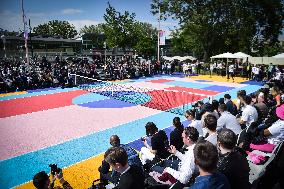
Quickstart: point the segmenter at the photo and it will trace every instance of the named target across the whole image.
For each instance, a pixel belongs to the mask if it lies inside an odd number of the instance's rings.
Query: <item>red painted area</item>
[[[174,81],[174,80],[163,79],[160,79],[156,80],[150,80],[145,82],[159,83],[164,83]]]
[[[80,95],[88,93],[89,92],[81,90],[77,90],[75,91],[65,92],[53,94],[44,95],[31,97],[16,99],[4,101],[0,101],[0,118],[8,117],[23,114],[35,112],[45,110],[62,107],[71,105],[72,103],[72,99]]]
[[[163,110],[163,111],[177,107],[186,104],[203,99],[205,97],[204,96],[186,93],[178,92],[167,91],[159,90],[156,90],[152,91],[146,93],[149,95],[151,95],[152,99],[148,102],[142,105],[144,106],[155,109]]]
[[[195,93],[206,95],[215,95],[221,92],[208,90],[198,89],[190,88],[182,87],[178,87],[176,86],[174,87],[165,88],[168,90],[172,90],[183,91]]]

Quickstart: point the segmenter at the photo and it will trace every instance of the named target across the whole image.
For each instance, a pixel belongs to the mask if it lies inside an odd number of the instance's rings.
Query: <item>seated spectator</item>
[[[276,108],[276,113],[279,119],[279,120],[275,122],[268,128],[264,130],[264,136],[268,137],[268,141],[269,143],[277,145],[280,142],[284,140],[284,104]]]
[[[54,183],[56,179],[57,178],[63,189],[72,189],[71,185],[63,178],[63,174],[62,171],[59,173],[55,173],[55,175],[51,174],[51,180],[45,171],[42,171],[33,176],[33,185],[38,189],[53,189],[54,187]],[[57,189],[61,189],[61,187],[56,187]]]
[[[120,179],[118,185],[113,189],[144,189],[144,175],[143,170],[139,167],[135,165],[131,165],[131,167],[128,163],[128,156],[125,150],[121,147],[112,147],[106,151],[104,157],[105,161],[112,167],[112,169],[120,173],[121,174]]]
[[[144,140],[143,142],[145,146],[141,148],[141,160],[143,165],[145,165],[147,160],[153,161],[155,157],[156,160],[162,159],[166,159],[170,154],[167,150],[167,148],[166,148],[169,144],[168,139],[166,133],[162,130],[158,130],[157,126],[152,122],[148,122],[145,127],[146,129],[146,134],[147,136],[151,136],[151,147],[148,143],[147,140]]]
[[[254,105],[259,111],[259,117],[263,119],[267,117],[268,113],[268,108],[266,104],[265,103],[264,93],[260,92],[257,97],[257,101]]]
[[[202,115],[201,119],[201,123],[204,124],[204,120],[206,116],[210,114],[215,116],[217,120],[219,117],[219,116],[217,112],[214,112],[213,107],[210,103],[205,103],[204,109],[205,113]]]
[[[243,99],[246,95],[246,91],[244,90],[239,90],[237,93],[237,99],[236,106],[238,111],[242,111],[243,109]]]
[[[250,170],[249,165],[245,156],[239,152],[236,146],[237,141],[237,137],[236,135],[232,130],[228,129],[222,129],[218,135],[217,140],[217,145],[219,149],[219,160],[217,165],[217,169],[219,172],[224,174],[227,178],[228,179],[232,189],[250,189],[251,185],[249,181],[249,172]]]
[[[273,96],[275,101],[275,105],[277,106],[281,105],[281,96],[279,88],[276,86],[275,86],[271,88],[270,92],[272,96]]]
[[[235,116],[231,114],[231,113],[227,111],[227,107],[224,103],[223,105],[220,105],[218,109],[221,115],[219,119],[217,121],[217,131],[221,130],[222,128],[226,128],[230,129],[237,135],[241,132],[241,128]]]
[[[159,164],[159,166],[153,167],[152,171],[153,170],[161,173],[166,172],[173,176],[176,180],[180,181],[182,184],[186,184],[189,180],[196,169],[194,161],[193,150],[194,147],[197,141],[199,136],[198,132],[195,128],[191,127],[186,127],[183,132],[182,135],[183,141],[185,146],[187,146],[187,151],[183,154],[177,150],[176,149],[175,147],[171,145],[170,148],[170,152],[180,159],[180,163],[178,164],[174,163],[175,167],[167,167],[172,162],[168,161],[164,161],[163,164]]]
[[[190,123],[189,123],[188,127],[192,127],[196,128],[199,134],[199,137],[203,137],[203,131],[202,124],[200,120],[196,120],[195,117],[195,113],[197,112],[193,109],[189,110],[188,109],[185,113],[185,116]]]
[[[110,144],[114,147],[121,147],[126,151],[128,158],[128,163],[131,167],[131,165],[135,165],[141,168],[142,168],[142,164],[141,162],[138,154],[134,149],[127,145],[120,144],[120,138],[116,135],[112,135],[110,138]],[[109,180],[112,184],[117,184],[119,180],[120,174],[120,173],[113,170],[114,171],[110,171],[110,167],[108,163],[104,160],[103,160],[102,164],[99,168],[100,176],[100,180],[103,184],[107,185]]]
[[[218,155],[217,148],[209,142],[207,141],[200,141],[195,145],[194,150],[194,157],[196,166],[199,168],[200,175],[195,179],[195,183],[188,189],[230,189],[230,185],[226,177],[221,173],[216,172],[218,159]]]
[[[237,114],[237,109],[236,105],[232,102],[231,97],[229,94],[225,94],[224,97],[224,101],[227,107],[227,111],[231,113],[231,114],[236,116]]]
[[[179,117],[175,117],[173,120],[173,125],[175,129],[170,133],[170,144],[176,147],[177,150],[180,150],[183,146],[182,134],[184,129],[184,128],[181,122],[180,123],[180,119]]]
[[[217,124],[217,120],[215,116],[211,114],[210,114],[206,116],[204,120],[204,125],[203,125],[207,130],[208,136],[204,139],[210,142],[214,145],[216,146],[217,142],[217,134],[216,130]]]
[[[251,105],[251,97],[249,96],[245,96],[243,99],[244,104],[244,108],[242,114],[242,115],[239,122],[242,126],[242,124],[247,126],[245,127],[249,127],[252,122],[254,122],[258,121],[258,114],[256,108]]]

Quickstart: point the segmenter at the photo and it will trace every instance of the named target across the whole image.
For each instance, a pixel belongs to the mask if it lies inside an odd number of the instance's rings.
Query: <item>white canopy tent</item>
[[[211,59],[222,58],[226,58],[227,59],[226,66],[226,74],[229,78],[228,73],[228,59],[232,59],[237,58],[234,54],[228,52],[226,53],[225,53],[217,55],[210,57]]]
[[[279,54],[272,57],[274,58],[279,59],[284,59],[284,53]]]
[[[244,59],[250,57],[251,57],[251,56],[242,52],[238,52],[233,54],[236,58]]]

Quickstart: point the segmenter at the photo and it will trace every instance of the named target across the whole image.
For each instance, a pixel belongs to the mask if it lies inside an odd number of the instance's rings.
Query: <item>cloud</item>
[[[84,11],[80,9],[68,8],[66,9],[64,9],[59,13],[64,14],[74,14],[81,13]]]
[[[80,30],[83,26],[88,25],[86,26],[92,25],[96,25],[100,23],[102,23],[102,22],[94,20],[69,20],[68,22],[74,25],[77,31],[80,32]]]

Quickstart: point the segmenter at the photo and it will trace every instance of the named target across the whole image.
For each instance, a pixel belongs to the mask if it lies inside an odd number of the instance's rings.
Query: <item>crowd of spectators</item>
[[[144,146],[139,153],[127,145],[120,144],[119,136],[113,135],[110,139],[111,148],[106,151],[102,165],[99,169],[102,189],[105,185],[118,189],[149,188],[163,188],[218,189],[241,189],[284,188],[284,183],[281,177],[284,173],[284,144],[284,84],[283,80],[271,80],[259,90],[249,95],[244,89],[237,92],[237,101],[232,101],[230,94],[225,94],[223,98],[204,103],[200,101],[195,104],[192,109],[185,111],[185,118],[189,121],[189,125],[183,125],[179,117],[175,117],[172,123],[174,128],[168,137],[164,131],[158,129],[154,122],[148,122],[145,126],[145,137],[140,138]],[[251,175],[256,169],[251,168],[255,166],[266,166],[265,171],[261,176],[252,179]],[[38,173],[34,178],[34,185],[38,186],[39,174],[46,179],[46,174]],[[64,179],[63,188],[71,187]],[[49,186],[51,181],[45,179],[44,183]],[[60,173],[57,178],[61,179]],[[270,162],[268,167],[266,162]]]
[[[154,122],[148,122],[145,126],[146,136],[140,139],[144,146],[139,153],[127,145],[120,144],[119,136],[115,135],[111,136],[110,141],[111,147],[105,153],[103,162],[99,169],[100,175],[101,187],[111,184],[117,189],[150,188],[174,188],[207,189],[212,188],[225,189],[230,188],[234,189],[267,188],[284,188],[284,183],[280,176],[284,174],[284,152],[283,148],[284,132],[284,80],[280,68],[269,65],[261,72],[268,74],[261,76],[252,67],[253,72],[246,74],[258,81],[266,77],[268,81],[261,89],[249,95],[244,89],[237,92],[237,99],[234,103],[229,94],[225,94],[224,98],[212,100],[208,102],[199,101],[189,110],[184,113],[190,125],[183,125],[179,117],[175,117],[172,122],[174,129],[168,137],[165,131],[158,129]],[[40,60],[32,60],[29,65],[18,60],[0,60],[0,82],[1,92],[8,92],[51,87],[66,87],[74,85],[70,73],[93,78],[100,78],[98,70],[102,69],[106,78],[117,79],[132,78],[162,73],[172,73],[172,67],[168,71],[167,63],[159,64],[153,64],[149,61],[140,62],[136,60],[109,60],[108,65],[96,60],[90,64],[87,59],[62,60],[56,58],[52,63],[44,58]],[[53,182],[57,179],[64,189],[73,188],[63,177],[62,170],[51,174],[51,178],[44,172],[37,173],[33,179],[33,183],[36,188],[53,188]],[[261,177],[250,180],[251,165],[266,165],[270,157],[274,158],[272,162]],[[275,152],[275,156],[270,155]]]

